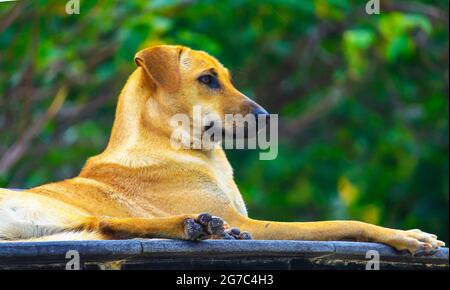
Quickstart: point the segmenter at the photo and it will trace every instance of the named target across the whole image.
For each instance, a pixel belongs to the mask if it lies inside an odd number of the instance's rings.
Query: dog
[[[77,177],[20,191],[0,189],[0,241],[96,240],[140,238],[162,238],[187,240],[224,239],[305,240],[325,241],[332,240],[348,240],[378,242],[412,253],[431,253],[445,244],[434,235],[418,230],[397,230],[356,221],[284,222],[256,220],[248,217],[246,206],[233,177],[233,171],[222,148],[206,149],[175,148],[171,144],[171,135],[174,127],[169,124],[171,116],[181,113],[192,117],[192,106],[197,105],[220,116],[227,114],[242,114],[269,115],[263,108],[240,92],[232,85],[230,73],[220,62],[205,52],[191,49],[183,46],[161,45],[140,50],[135,56],[137,67],[127,81],[119,96],[111,135],[105,150],[99,155],[89,158]]]

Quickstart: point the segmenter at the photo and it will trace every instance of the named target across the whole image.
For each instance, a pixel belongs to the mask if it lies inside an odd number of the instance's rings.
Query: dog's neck
[[[106,151],[126,150],[141,147],[145,138],[151,138],[153,134],[160,133],[160,130],[151,130],[154,132],[146,132],[144,127],[151,123],[145,124],[150,120],[145,120],[146,117],[144,113],[148,99],[151,97],[151,91],[148,87],[149,83],[142,69],[138,67],[127,81],[119,96],[115,114],[115,118],[109,142]]]

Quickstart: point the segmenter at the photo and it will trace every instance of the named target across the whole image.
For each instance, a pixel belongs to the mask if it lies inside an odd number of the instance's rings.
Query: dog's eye
[[[218,89],[216,88],[220,88],[220,85],[216,77],[212,75],[208,74],[204,75],[203,75],[198,78],[198,81],[205,85],[206,85],[211,88]]]
[[[200,76],[198,80],[202,83],[208,85],[212,82],[212,76],[210,75],[202,75],[204,76]]]

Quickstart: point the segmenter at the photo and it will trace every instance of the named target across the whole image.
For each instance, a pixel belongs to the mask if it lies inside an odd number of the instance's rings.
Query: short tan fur
[[[0,189],[0,241],[21,241],[107,239],[143,237],[149,238],[198,239],[221,236],[227,228],[236,227],[251,234],[254,239],[314,240],[351,240],[381,242],[401,250],[430,252],[445,244],[432,235],[418,230],[406,231],[386,228],[357,221],[291,222],[262,221],[249,218],[243,199],[233,179],[233,171],[222,149],[201,149],[174,148],[170,141],[172,130],[169,119],[178,112],[193,117],[192,110],[193,105],[200,105],[205,113],[213,112],[221,116],[225,114],[244,114],[261,111],[261,107],[236,89],[232,84],[228,70],[207,53],[180,46],[161,45],[141,50],[136,54],[135,61],[138,67],[130,76],[119,97],[110,140],[104,152],[89,159],[78,177],[21,191]],[[213,74],[220,83],[220,88],[213,89],[198,80],[204,74]],[[220,224],[220,219],[216,217],[219,227],[212,229],[211,216],[198,214],[205,212],[224,220],[225,224]]]

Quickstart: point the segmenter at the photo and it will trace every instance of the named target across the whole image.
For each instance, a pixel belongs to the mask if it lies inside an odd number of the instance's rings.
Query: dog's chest
[[[215,177],[216,181],[216,185],[219,189],[222,195],[227,199],[232,202],[235,208],[243,215],[247,216],[247,210],[245,204],[239,191],[234,181],[232,169],[228,162],[224,163],[223,160],[215,160],[218,162],[215,162],[210,165]]]

